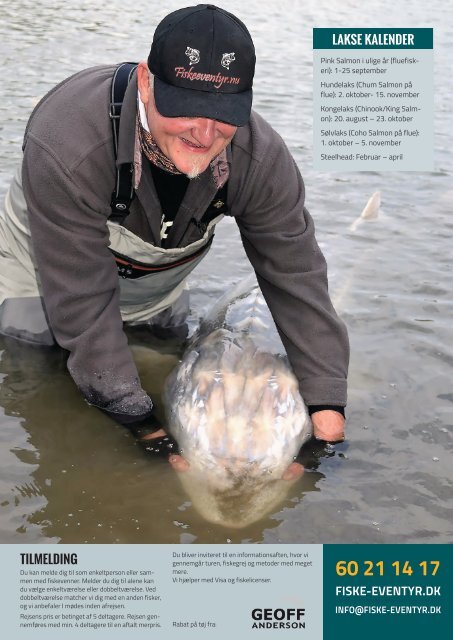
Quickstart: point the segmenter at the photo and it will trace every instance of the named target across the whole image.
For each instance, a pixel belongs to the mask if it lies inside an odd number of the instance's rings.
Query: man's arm
[[[29,215],[33,249],[48,320],[58,344],[69,351],[68,368],[75,382],[89,403],[98,407],[122,424],[127,425],[142,421],[151,414],[152,402],[141,386],[137,371],[123,331],[119,305],[119,291],[117,269],[108,247],[109,242],[105,211],[104,193],[95,194],[96,186],[88,183],[89,170],[73,174],[38,141],[29,135],[25,149],[23,167],[23,184]]]
[[[251,162],[249,174],[249,184],[245,185],[242,198],[247,204],[237,218],[246,252],[256,272],[259,283],[268,304],[295,374],[299,381],[301,393],[308,406],[341,407],[346,405],[346,383],[349,354],[348,336],[345,326],[334,310],[328,292],[326,263],[315,239],[313,220],[304,206],[304,185],[299,172],[287,148],[276,133],[266,131],[270,139],[266,152],[261,155],[260,162]],[[334,440],[342,438],[344,418],[340,413],[326,409],[312,414],[316,438]]]

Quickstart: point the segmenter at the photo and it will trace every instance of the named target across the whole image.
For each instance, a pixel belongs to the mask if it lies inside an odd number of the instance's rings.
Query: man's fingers
[[[289,466],[285,471],[282,477],[283,480],[288,481],[292,481],[297,479],[301,477],[304,473],[304,469],[303,465],[297,462],[292,462]]]
[[[184,458],[181,456],[177,454],[173,455],[171,455],[168,460],[170,464],[174,470],[180,472],[184,472],[188,470],[190,466],[189,462]]]
[[[345,440],[345,436],[344,433],[331,435],[331,434],[326,435],[321,433],[315,433],[314,436],[317,441],[328,442],[326,443],[334,444],[343,442]]]
[[[165,431],[162,428],[154,432],[150,433],[149,433],[145,435],[140,438],[142,440],[150,440],[156,438],[163,437],[167,435]]]

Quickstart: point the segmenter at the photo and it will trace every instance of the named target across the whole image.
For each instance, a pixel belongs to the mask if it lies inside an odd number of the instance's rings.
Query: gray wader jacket
[[[189,185],[169,234],[169,248],[163,249],[160,242],[161,209],[147,159],[143,159],[142,176],[128,216],[122,226],[109,221],[111,195],[115,182],[115,163],[111,124],[108,113],[111,82],[115,67],[105,66],[84,70],[59,84],[43,98],[32,113],[25,134],[22,170],[18,172],[6,197],[4,216],[0,216],[0,332],[43,344],[52,344],[54,340],[69,352],[68,369],[88,402],[101,408],[124,425],[149,416],[153,402],[142,388],[123,330],[123,322],[145,322],[174,303],[184,289],[186,277],[208,250],[215,226],[222,216],[213,220],[207,229],[198,223],[218,191],[209,168]],[[313,221],[304,206],[304,184],[293,159],[279,135],[255,112],[247,125],[238,130],[227,150],[230,174],[228,184],[228,215],[235,217],[247,253],[274,318],[307,405],[345,405],[349,349],[346,329],[335,313],[328,294],[326,262],[315,240]],[[120,124],[118,163],[133,162],[137,105],[137,87],[135,76],[126,90]],[[134,279],[120,278],[112,249],[120,255],[151,267],[178,263],[176,267]]]

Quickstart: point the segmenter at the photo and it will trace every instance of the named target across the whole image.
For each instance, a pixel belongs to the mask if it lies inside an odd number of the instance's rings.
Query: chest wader
[[[39,275],[33,260],[27,208],[23,193],[20,167],[16,172],[5,198],[4,210],[0,212],[0,333],[12,337],[37,344],[51,346],[55,342],[47,320],[40,292]]]

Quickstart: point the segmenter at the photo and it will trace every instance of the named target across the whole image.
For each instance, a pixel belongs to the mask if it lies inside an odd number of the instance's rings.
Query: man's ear
[[[146,107],[150,98],[150,83],[149,70],[146,62],[143,61],[138,64],[137,70],[137,81],[141,99]]]
[[[168,460],[173,469],[178,472],[183,472],[187,471],[190,467],[190,463],[186,459],[179,455],[175,454],[170,456]]]

